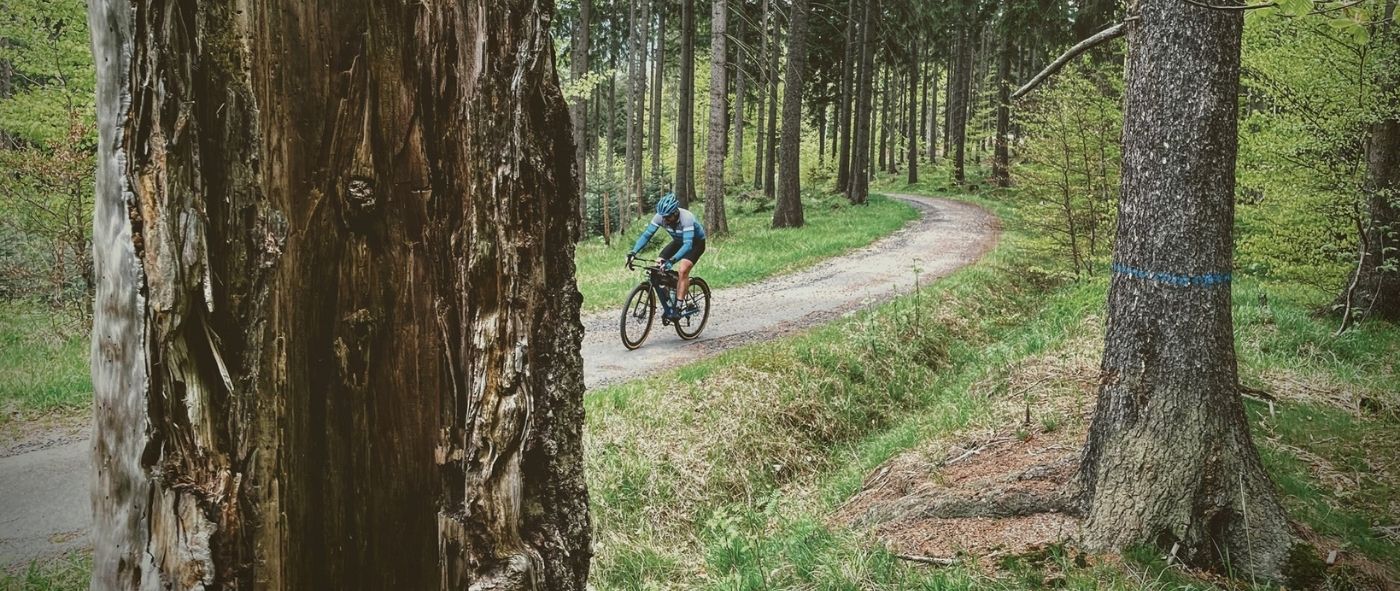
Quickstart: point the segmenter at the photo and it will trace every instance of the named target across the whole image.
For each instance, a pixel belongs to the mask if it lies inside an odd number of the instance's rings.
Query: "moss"
[[[1327,581],[1327,565],[1318,555],[1315,549],[1309,544],[1298,542],[1291,546],[1283,568],[1283,574],[1285,586],[1290,589],[1318,589],[1323,587]]]

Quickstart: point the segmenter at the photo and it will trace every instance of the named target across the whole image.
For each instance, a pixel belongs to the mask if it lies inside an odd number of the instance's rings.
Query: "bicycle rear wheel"
[[[682,317],[675,321],[675,328],[678,336],[685,340],[691,340],[697,338],[706,326],[711,306],[711,292],[706,282],[698,277],[692,277],[685,300],[680,306],[682,313]],[[694,312],[684,312],[692,307],[696,308]]]
[[[642,283],[632,290],[627,299],[620,318],[620,331],[622,342],[627,349],[633,350],[641,346],[647,337],[651,328],[655,313],[655,297],[648,284]]]

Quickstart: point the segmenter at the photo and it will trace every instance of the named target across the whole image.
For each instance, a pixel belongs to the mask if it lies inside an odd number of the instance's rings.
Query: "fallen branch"
[[[1111,26],[1080,42],[1068,50],[1038,73],[1029,81],[1012,94],[1011,99],[1017,99],[1025,95],[1038,86],[1046,79],[1061,69],[1077,56],[1098,45],[1121,36],[1126,32],[1126,25],[1139,19],[1135,16]]]
[[[953,566],[961,564],[961,560],[954,558],[949,558],[928,556],[900,554],[894,554],[897,558],[908,561],[941,566]]]

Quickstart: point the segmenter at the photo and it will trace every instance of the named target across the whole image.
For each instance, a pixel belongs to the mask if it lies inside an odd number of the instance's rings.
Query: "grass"
[[[89,589],[92,558],[90,553],[80,552],[42,562],[33,562],[26,568],[13,572],[0,572],[0,591],[76,591]]]
[[[710,240],[696,272],[716,289],[753,282],[806,267],[825,259],[865,246],[897,230],[919,214],[906,203],[884,198],[872,199],[867,207],[851,207],[841,195],[804,194],[805,226],[797,229],[771,229],[772,201],[730,199],[727,212],[731,234]],[[590,312],[618,306],[638,280],[638,275],[623,268],[626,255],[644,227],[645,220],[641,220],[614,234],[611,246],[604,245],[602,238],[594,237],[579,244],[576,257],[578,283],[584,298],[583,311]],[[654,256],[671,238],[659,231],[643,254]],[[696,216],[703,216],[702,207],[695,207]]]
[[[0,410],[0,424],[15,420],[26,420],[37,414],[56,411],[62,412],[85,408],[91,398],[92,391],[88,363],[88,339],[84,336],[67,336],[53,325],[53,315],[49,310],[38,305],[10,302],[0,304]]]

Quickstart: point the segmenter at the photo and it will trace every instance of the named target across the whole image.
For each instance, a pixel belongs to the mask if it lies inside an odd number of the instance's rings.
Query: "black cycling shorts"
[[[703,239],[693,239],[691,249],[687,252],[683,258],[690,261],[695,265],[706,250],[706,241]],[[679,251],[683,244],[683,239],[674,239],[660,253],[660,258],[671,259],[674,254]]]

